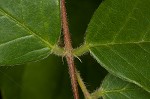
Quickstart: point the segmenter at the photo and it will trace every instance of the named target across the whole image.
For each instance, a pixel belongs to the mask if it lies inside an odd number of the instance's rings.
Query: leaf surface
[[[121,78],[125,79],[138,85],[150,92],[150,38],[150,8],[149,3],[150,5],[150,0],[105,0],[99,7],[96,11],[92,18],[87,30],[87,33],[85,41],[88,46],[93,57],[106,69],[111,73]]]
[[[57,42],[60,32],[60,23],[59,0],[9,0],[0,0],[0,65],[8,65],[21,64],[29,61],[33,61],[38,60],[44,58],[49,55],[52,49]]]
[[[150,97],[150,93],[147,92],[138,86],[132,83],[127,82],[122,80],[119,78],[109,74],[110,75],[107,75],[102,84],[101,88],[99,89],[99,93],[101,94],[104,99],[149,99]]]

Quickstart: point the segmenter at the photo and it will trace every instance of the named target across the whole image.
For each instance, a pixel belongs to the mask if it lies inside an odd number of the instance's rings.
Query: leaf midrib
[[[86,44],[90,47],[89,48],[93,47],[106,46],[120,45],[134,44],[139,44],[146,43],[150,43],[150,41],[141,41],[137,42],[131,42],[117,43],[111,43],[99,44],[95,44],[97,43],[93,44],[92,43]]]
[[[38,35],[29,28],[24,24],[23,24],[18,20],[10,14],[1,8],[0,7],[0,12],[5,16],[12,20],[13,21],[21,27],[28,31],[29,34],[33,35],[39,39],[44,43],[50,48],[53,49],[54,46],[44,39]]]
[[[112,90],[102,90],[103,95],[104,94],[113,93],[119,93],[127,91],[134,91],[136,89],[114,89]]]
[[[122,45],[127,45],[131,44],[129,45],[133,44],[141,46],[140,45],[140,44],[145,43],[150,43],[150,41],[139,41],[135,42],[129,42],[115,43],[110,42],[112,43],[103,43],[99,44],[97,43],[93,44],[95,43],[90,43],[86,42],[81,46],[75,49],[74,48],[73,54],[75,57],[78,56],[80,56],[87,52],[88,52],[92,49],[90,48],[96,47],[100,47],[109,46]],[[143,49],[146,51],[148,50]],[[149,51],[148,53],[150,53]]]

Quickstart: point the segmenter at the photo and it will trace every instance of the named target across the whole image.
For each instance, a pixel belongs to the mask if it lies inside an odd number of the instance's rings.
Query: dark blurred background
[[[22,66],[8,67],[0,67],[0,80],[1,90],[3,97],[3,99],[73,99],[73,98],[68,71],[68,67],[66,63],[65,59],[62,58],[54,55],[50,55],[48,58],[38,62],[29,63]],[[94,12],[100,4],[102,0],[66,0],[69,23],[70,31],[72,38],[73,47],[75,48],[80,46],[84,42],[85,32],[89,22]],[[89,53],[88,53],[83,56],[80,57],[82,61],[82,63],[77,59],[75,59],[75,63],[77,67],[80,72],[83,79],[89,91],[91,92],[97,89],[100,85],[103,79],[107,73],[105,69],[100,66],[96,61],[96,60],[91,57]],[[83,99],[83,95],[79,87],[80,93],[80,95],[81,99]]]
[[[2,99],[1,92],[0,90],[0,99]]]

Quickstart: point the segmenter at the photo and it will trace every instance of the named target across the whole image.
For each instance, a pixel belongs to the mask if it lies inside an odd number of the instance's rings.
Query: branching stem
[[[103,96],[104,93],[100,87],[99,89],[98,89],[94,92],[91,94],[92,99],[98,99]]]
[[[90,45],[89,47],[89,45],[85,43],[86,44],[84,44],[77,48],[73,50],[74,57],[75,56],[80,56],[84,54],[85,53],[89,52]]]
[[[81,77],[79,72],[76,70],[77,79],[81,89],[83,93],[85,98],[88,99],[92,99],[92,98],[84,83]]]
[[[65,55],[68,65],[69,69],[69,73],[70,75],[72,88],[74,96],[74,99],[79,99],[78,88],[77,83],[77,79],[75,71],[74,57],[72,53],[73,47],[72,49],[71,39],[70,35],[69,30],[67,19],[67,16],[65,4],[65,0],[61,0],[61,18],[63,31],[64,37],[65,51],[66,52]]]

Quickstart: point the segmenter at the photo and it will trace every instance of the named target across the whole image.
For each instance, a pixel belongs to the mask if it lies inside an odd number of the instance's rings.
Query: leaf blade
[[[143,1],[137,0],[105,0],[100,6],[95,13],[92,18],[87,30],[87,33],[85,41],[88,46],[89,44],[89,48],[92,55],[101,65],[111,73],[119,77],[127,80],[140,86],[146,90],[150,92],[150,87],[149,83],[150,75],[149,71],[150,57],[150,24],[149,17],[150,19],[150,11],[146,10],[149,8],[148,3],[150,3],[150,1],[148,0],[141,2]]]
[[[116,99],[139,99],[143,98],[145,99],[149,99],[150,95],[149,93],[137,86],[133,84],[122,80],[114,76],[109,74],[104,80],[101,87],[101,92],[102,90],[103,95],[102,97],[106,99],[109,99],[109,97]]]
[[[37,60],[42,59],[48,56],[50,53],[55,44],[56,44],[60,34],[60,27],[59,6],[59,1],[57,0],[50,0],[52,1],[44,0],[40,0],[36,1],[32,0],[28,0],[14,1],[14,2],[7,0],[1,0],[0,3],[0,23],[1,21],[0,30],[0,34],[2,35],[0,38],[0,50],[1,58],[0,65],[8,65],[21,64],[29,61],[33,61]],[[10,60],[18,57],[21,56],[25,56],[23,62],[23,59],[19,59],[13,62],[9,62],[14,60]],[[9,48],[9,46],[11,50],[6,50],[6,51],[3,49]],[[12,43],[11,45],[8,45],[12,42],[11,41],[17,41]],[[37,51],[41,49],[46,49],[42,51]],[[34,51],[34,55],[32,55],[31,50],[32,51]],[[27,53],[31,53],[30,55],[27,55]],[[46,12],[50,10],[50,13]],[[27,48],[28,46],[28,52],[27,50],[26,52]],[[23,37],[27,37],[26,39]],[[15,45],[11,46],[13,44]],[[10,56],[9,57],[9,58],[6,57]],[[22,42],[24,43],[19,43]],[[5,46],[3,45],[6,44]]]

